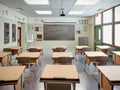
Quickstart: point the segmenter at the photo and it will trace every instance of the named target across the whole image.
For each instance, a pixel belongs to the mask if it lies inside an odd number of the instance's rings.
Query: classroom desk
[[[108,49],[112,47],[105,45],[98,45],[100,46],[96,46],[97,51],[101,51],[105,53],[106,55],[108,53]]]
[[[12,55],[18,54],[18,55],[22,53],[22,47],[20,46],[12,46],[5,48],[8,49],[6,48],[11,49],[12,53]]]
[[[105,54],[105,53],[97,51],[88,51],[90,52],[85,51],[86,59],[86,64],[90,64],[90,62],[98,62],[96,58],[99,57],[106,57],[107,59],[108,55]]]
[[[89,50],[89,47],[85,45],[78,45],[80,46],[75,46],[75,54],[79,54],[80,52],[80,54],[84,53],[84,49],[88,48]]]
[[[120,85],[120,73],[119,69],[120,71],[120,66],[97,66],[97,67],[100,72],[101,83],[100,81],[101,85],[101,88],[102,86],[103,90],[113,90],[114,89],[114,85]]]
[[[11,58],[11,52],[0,52],[0,64],[1,62],[2,66],[6,66],[9,65]]]
[[[51,82],[55,82],[53,83],[57,82],[60,83],[58,82],[66,83],[64,82],[71,83],[73,85],[73,89],[71,90],[75,90],[76,84],[77,83],[81,82],[79,80],[78,73],[76,69],[75,65],[46,65],[43,72],[41,78],[40,76],[40,81],[43,82],[44,82],[44,86],[45,90],[47,90],[47,83]]]
[[[55,60],[56,58],[63,57],[68,57],[71,61],[70,63],[72,63],[72,60],[74,58],[71,52],[53,52],[52,59]]]
[[[14,90],[22,90],[23,84],[23,83],[22,79],[23,81],[22,74],[25,68],[25,66],[10,66],[8,67],[0,67],[0,86],[7,85],[14,85]]]
[[[120,51],[112,51],[114,58],[114,64],[120,64]]]
[[[39,58],[41,54],[41,52],[23,52],[18,56],[15,58],[18,59],[22,57],[22,58],[26,57],[30,58],[30,61],[29,62],[33,64],[37,64],[35,65],[38,66]],[[18,60],[18,62],[19,62],[19,61]],[[23,63],[24,65],[24,62]]]
[[[43,49],[43,47],[41,46],[30,46],[28,49],[29,52],[29,49],[34,48],[38,50],[38,52],[42,51]]]
[[[64,46],[53,46],[52,48],[53,52],[54,52],[56,48],[64,48],[62,49],[66,50],[66,47]]]

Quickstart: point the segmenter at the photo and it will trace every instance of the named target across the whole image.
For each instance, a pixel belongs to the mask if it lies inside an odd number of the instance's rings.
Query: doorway
[[[102,30],[101,26],[95,26],[94,33],[94,50],[96,50],[96,46],[99,45],[103,44],[101,42],[101,28]]]
[[[20,46],[21,46],[21,27],[18,27],[17,32],[17,40],[18,38],[17,42],[18,40],[17,45]]]

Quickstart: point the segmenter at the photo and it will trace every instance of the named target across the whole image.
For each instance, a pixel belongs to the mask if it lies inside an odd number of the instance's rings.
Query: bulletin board
[[[14,24],[12,24],[12,42],[15,42],[16,40],[16,25]]]
[[[54,24],[44,24],[43,30],[44,28],[43,33],[44,31],[44,40],[75,40],[75,34],[74,30],[75,26],[73,25],[71,25],[57,24],[52,25]]]
[[[9,41],[10,37],[10,36],[9,31],[10,31],[9,28],[10,30],[9,23],[4,23],[4,44],[5,44],[9,43],[10,39]]]

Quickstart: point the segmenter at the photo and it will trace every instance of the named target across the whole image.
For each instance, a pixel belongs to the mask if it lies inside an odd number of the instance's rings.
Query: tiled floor
[[[77,70],[79,74],[80,79],[80,83],[77,83],[76,88],[76,90],[98,90],[98,82],[93,76],[93,75],[86,73],[85,69],[84,71],[85,66],[84,61],[84,56],[82,55],[80,55],[75,58],[78,60],[74,60],[73,59],[72,64],[76,65]],[[40,72],[38,76],[36,77],[32,77],[28,80],[25,81],[25,85],[23,90],[44,90],[44,86],[43,82],[40,82],[40,79],[41,73],[44,68],[46,64],[52,64],[52,50],[50,49],[44,49],[44,54],[42,58],[42,63],[40,68]],[[11,86],[0,86],[0,90],[13,90],[13,86],[9,85]],[[74,48],[70,48],[66,50],[72,52],[73,56],[74,54]],[[114,90],[120,90],[120,88],[116,87],[115,87],[116,89]],[[34,65],[33,68],[35,67]]]

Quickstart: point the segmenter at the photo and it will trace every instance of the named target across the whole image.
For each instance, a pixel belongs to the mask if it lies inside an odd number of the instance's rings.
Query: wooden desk
[[[79,45],[81,46],[75,46],[75,54],[79,54],[80,52],[80,54],[84,53],[84,49],[89,48],[90,47],[83,45]]]
[[[98,62],[96,58],[99,57],[106,57],[107,59],[108,55],[105,54],[105,53],[97,51],[88,51],[90,52],[85,51],[86,59],[86,64],[90,64],[90,62]]]
[[[99,69],[101,77],[101,86],[103,89],[104,90],[113,90],[114,85],[120,85],[120,73],[119,69],[120,71],[120,66],[97,66],[98,70]]]
[[[74,58],[71,52],[53,52],[52,59],[54,60],[60,57],[68,57],[71,61],[70,62],[72,65],[72,59]]]
[[[97,48],[97,51],[101,51],[105,53],[106,55],[108,53],[108,49],[112,47],[106,45],[102,45],[100,46],[95,47]]]
[[[15,58],[19,58],[24,57],[22,58],[26,57],[30,58],[30,63],[38,65],[38,63],[41,52],[23,52],[18,56]],[[18,62],[19,62],[19,61],[18,60]],[[23,64],[24,64],[24,63],[23,62]]]
[[[52,48],[53,52],[54,52],[56,48],[64,48],[62,49],[66,50],[66,47],[64,46],[53,46]]]
[[[25,68],[25,66],[10,66],[8,67],[0,67],[0,86],[7,85],[14,85],[14,90],[22,90],[22,85],[23,87],[22,82],[23,82],[22,79],[22,74]]]
[[[112,51],[112,52],[114,56],[114,64],[120,64],[120,51]]]
[[[6,66],[9,65],[11,58],[11,52],[0,52],[0,64],[1,62],[2,66]]]
[[[11,49],[12,53],[12,55],[18,54],[18,55],[22,53],[22,47],[20,46],[11,46],[6,48]]]
[[[46,65],[41,77],[40,76],[40,81],[43,82],[44,82],[44,86],[45,90],[47,90],[47,83],[52,82],[58,82],[59,83],[60,82],[65,83],[66,82],[74,84],[73,85],[73,90],[75,90],[75,86],[76,88],[75,84],[78,83],[79,83],[79,79],[77,71],[75,65]]]
[[[43,50],[43,47],[41,46],[30,46],[28,49],[29,52],[29,49],[34,48],[38,50],[39,52]]]

